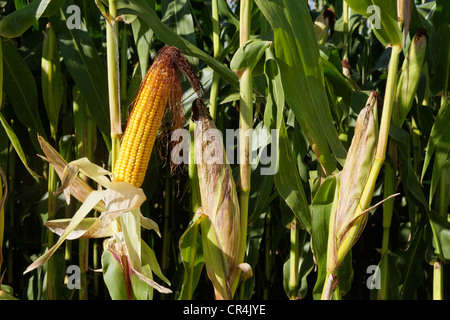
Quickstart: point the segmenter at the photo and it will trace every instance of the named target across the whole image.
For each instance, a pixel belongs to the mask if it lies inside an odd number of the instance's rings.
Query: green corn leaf
[[[199,225],[204,216],[196,213],[193,219],[186,230],[180,238],[179,243],[180,251],[183,263],[185,269],[182,283],[181,292],[178,299],[183,300],[191,300],[194,292],[199,280],[204,264],[204,257],[201,242],[202,240],[199,231]]]
[[[400,44],[402,43],[402,35],[397,23],[397,1],[389,0],[345,0],[352,10],[368,18],[369,21],[372,25],[372,29],[378,39],[384,46]]]
[[[330,215],[332,211],[334,201],[338,202],[338,199],[335,200],[336,181],[336,176],[328,176],[323,182],[314,196],[311,207],[312,217],[311,243],[313,252],[318,265],[317,278],[313,291],[314,298],[320,298],[322,291],[327,271],[326,270],[328,235]]]
[[[92,40],[82,22],[79,28],[68,28],[67,21],[70,15],[67,12],[67,7],[74,4],[72,1],[67,1],[65,5],[60,9],[59,13],[51,17],[50,20],[57,36],[60,50],[66,66],[87,103],[92,116],[100,130],[105,134],[110,134],[110,127],[108,91],[106,68],[98,53]]]
[[[195,45],[196,43],[194,26],[194,22],[192,16],[190,12],[189,3],[187,0],[170,1],[171,0],[163,0],[162,2],[161,9],[163,13],[162,19],[161,19],[164,24],[176,32],[176,34],[185,39],[191,43]]]
[[[435,122],[431,130],[427,146],[421,177],[421,182],[423,179],[434,154],[434,161],[431,184],[431,189],[429,199],[430,206],[440,179],[443,167],[447,159],[450,148],[450,100],[448,97],[441,106],[435,119]]]
[[[279,169],[275,176],[275,186],[282,197],[294,213],[301,224],[308,232],[311,232],[311,215],[306,197],[296,163],[293,157],[284,121],[282,119],[279,137]]]
[[[63,86],[62,82],[59,58],[59,50],[57,44],[56,36],[52,27],[50,26],[46,31],[44,38],[43,50],[41,63],[42,89],[44,103],[52,130],[57,130],[58,122],[59,113],[63,98]]]
[[[12,145],[17,153],[23,164],[30,174],[37,179],[37,178],[41,177],[39,175],[30,168],[27,161],[26,156],[18,138],[13,130],[9,125],[7,121],[4,117],[2,113],[0,113],[0,121]]]
[[[225,255],[221,248],[219,237],[214,225],[210,219],[206,214],[201,214],[205,217],[201,221],[202,247],[204,255],[205,263],[208,275],[215,289],[216,297],[220,297],[223,299],[232,299],[232,294],[229,283],[227,283],[229,278],[228,273],[228,268]]]
[[[266,79],[268,91],[266,105],[264,113],[264,124],[267,129],[280,129],[281,124],[285,99],[280,72],[272,46],[265,49],[265,59],[264,72]]]
[[[153,37],[153,33],[152,29],[148,28],[146,24],[142,22],[142,19],[138,17],[131,23],[132,31],[139,58],[140,68],[140,79],[144,79],[147,71],[149,67],[149,55],[151,43]],[[135,99],[135,95],[132,95],[131,99]]]
[[[266,49],[270,45],[270,41],[264,41],[256,39],[254,40],[250,40],[243,46],[239,47],[239,48],[234,55],[230,63],[230,68],[237,72],[244,69],[248,68],[252,71],[263,55]]]
[[[157,276],[167,284],[169,285],[171,284],[169,280],[164,275],[157,260],[155,253],[148,245],[148,244],[143,241],[141,241],[141,248],[142,266],[143,270],[145,270],[145,266],[148,265],[152,273],[153,273]]]
[[[433,65],[434,73],[430,80],[430,86],[433,94],[438,94],[443,92],[448,94],[450,83],[449,79],[450,77],[450,61],[449,57],[450,45],[450,36],[449,38],[450,28],[449,24],[450,18],[450,2],[446,0],[436,0],[436,7],[432,19],[433,29],[430,35],[430,40],[429,42],[431,61]]]
[[[118,14],[130,14],[135,15],[141,18],[143,22],[147,24],[158,38],[166,44],[177,47],[185,54],[202,60],[221,75],[226,81],[230,83],[233,87],[238,88],[238,78],[234,72],[223,64],[210,56],[184,38],[179,36],[162,22],[146,1],[142,0],[121,0],[117,2]]]
[[[119,261],[117,261],[113,254],[106,250],[102,254],[101,261],[102,259],[102,264],[103,278],[107,287],[112,300],[128,300],[127,291],[124,273],[122,266]]]
[[[345,161],[346,152],[339,139],[333,121],[326,95],[323,72],[317,42],[309,9],[304,1],[293,1],[285,0],[281,1],[261,0],[255,0],[258,6],[273,28],[274,34],[274,44],[275,52],[280,69],[282,82],[287,103],[294,113],[303,130],[310,141],[311,145],[326,173],[330,174],[337,168],[330,150],[330,147],[335,157],[342,165]]]
[[[15,11],[11,13],[0,21],[0,35],[7,38],[12,38],[20,36],[23,33],[37,21],[44,13],[47,7],[52,1],[50,0],[35,0]]]
[[[38,94],[35,80],[31,71],[29,68],[20,56],[17,50],[10,41],[2,41],[3,57],[4,79],[4,88],[5,92],[10,98],[17,116],[21,123],[45,137],[45,132],[39,115],[38,106]]]

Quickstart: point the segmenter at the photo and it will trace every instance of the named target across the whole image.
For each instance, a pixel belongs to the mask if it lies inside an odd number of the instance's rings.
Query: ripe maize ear
[[[114,181],[122,181],[130,183],[137,187],[142,185],[156,137],[159,128],[168,103],[174,113],[174,122],[183,118],[181,106],[181,85],[178,70],[184,73],[199,96],[203,95],[202,85],[189,64],[186,58],[178,48],[165,46],[159,53],[146,75],[139,90],[122,139],[120,153],[114,169]]]

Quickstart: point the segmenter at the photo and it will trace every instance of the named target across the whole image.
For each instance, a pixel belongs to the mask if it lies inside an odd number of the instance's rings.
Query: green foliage
[[[345,162],[347,149],[353,138],[355,122],[371,91],[378,91],[381,103],[385,96],[387,72],[393,44],[402,45],[395,96],[404,98],[401,116],[390,125],[388,150],[385,160],[391,167],[389,172],[383,167],[377,180],[371,205],[383,200],[387,193],[400,193],[389,204],[370,211],[365,229],[338,271],[339,283],[333,299],[432,299],[435,292],[433,264],[443,263],[443,286],[439,288],[445,299],[450,298],[449,153],[450,149],[449,74],[449,0],[414,1],[408,33],[398,22],[396,0],[345,0],[350,8],[348,20],[344,20],[342,0],[307,1],[293,0],[255,0],[251,8],[250,41],[239,47],[239,2],[219,0],[148,1],[142,0],[117,0],[119,37],[115,42],[121,75],[122,124],[126,122],[140,82],[158,51],[165,44],[180,47],[198,74],[209,98],[213,80],[218,90],[215,123],[225,136],[225,129],[239,129],[240,103],[239,89],[241,70],[252,68],[253,120],[254,133],[256,161],[251,164],[251,189],[249,195],[247,240],[245,261],[252,268],[253,277],[238,283],[235,299],[320,299],[325,281],[329,222],[337,185],[337,176]],[[79,265],[79,240],[69,236],[69,230],[78,230],[99,215],[91,208],[100,200],[93,195],[83,207],[73,196],[68,204],[62,195],[55,197],[54,208],[49,208],[49,165],[35,154],[43,155],[36,135],[43,137],[69,162],[79,157],[78,145],[84,143],[90,161],[109,170],[111,161],[111,148],[105,30],[108,1],[35,0],[30,2],[8,1],[0,8],[1,65],[0,138],[0,167],[7,174],[1,190],[7,190],[2,228],[0,299],[82,299],[74,289],[70,289],[62,282],[68,265]],[[87,245],[88,268],[83,270],[88,299],[212,299],[214,291],[206,273],[202,233],[208,230],[208,220],[194,211],[198,184],[188,175],[188,164],[169,169],[174,142],[169,143],[171,118],[169,112],[161,127],[142,189],[147,198],[138,211],[121,217],[125,231],[124,242],[134,250],[127,263],[100,239],[90,239]],[[337,19],[324,44],[315,38],[314,20],[323,10],[319,3],[333,9]],[[52,212],[69,227],[53,248],[48,246],[49,225],[44,225]],[[419,29],[427,30],[427,43],[415,65],[411,67],[408,52]],[[186,129],[190,126],[191,104],[196,97],[185,78],[181,76]],[[368,266],[381,267],[381,290],[367,288]],[[273,155],[279,170],[273,175],[262,175],[260,170],[268,166],[261,159],[262,148]],[[219,54],[214,56],[213,39],[216,22],[219,26]],[[233,161],[230,165],[239,193],[239,165]],[[79,124],[89,120],[95,132],[87,135]],[[217,1],[219,21],[214,21],[211,12],[213,1]],[[157,228],[149,220],[165,227],[157,232],[139,228],[145,221],[149,230]],[[73,106],[82,101],[86,111],[75,115]],[[380,29],[368,27],[367,21],[380,20]],[[32,262],[42,266],[28,273],[23,273]],[[234,151],[238,150],[236,141],[223,141]],[[380,7],[380,16],[367,8],[372,5]],[[341,63],[344,58],[350,66],[348,76]],[[80,16],[68,9],[72,4],[79,8]],[[56,285],[46,280],[55,272]],[[68,27],[79,17],[80,27]],[[53,266],[47,268],[47,258],[55,259]],[[379,252],[386,239],[386,252]],[[271,135],[270,129],[278,130],[278,135]],[[221,250],[212,252],[220,258]]]

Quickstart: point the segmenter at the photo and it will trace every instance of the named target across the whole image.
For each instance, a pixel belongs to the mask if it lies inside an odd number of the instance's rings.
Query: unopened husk
[[[192,119],[195,123],[195,159],[197,163],[201,201],[201,213],[207,216],[207,220],[202,223],[202,244],[208,276],[213,283],[216,299],[231,299],[233,295],[234,284],[240,269],[239,263],[240,241],[240,214],[239,201],[235,184],[229,164],[227,163],[221,136],[202,101],[198,99],[192,104]]]
[[[411,42],[408,54],[403,63],[401,72],[399,77],[394,100],[394,105],[392,117],[393,123],[398,126],[402,125],[407,115],[410,110],[414,100],[420,79],[426,53],[427,37],[427,32],[423,29],[419,29]]]
[[[375,156],[378,132],[378,125],[375,117],[377,98],[375,93],[371,93],[366,105],[359,114],[356,122],[354,135],[343,170],[340,174],[339,194],[336,210],[332,212],[328,241],[327,272],[334,275],[342,262],[345,256],[339,256],[338,251],[352,226],[358,221],[359,227],[357,233],[350,236],[354,238],[350,243],[350,247],[354,244],[364,228],[367,218],[367,214],[363,213],[365,209],[360,202],[361,194],[366,186],[369,175]]]

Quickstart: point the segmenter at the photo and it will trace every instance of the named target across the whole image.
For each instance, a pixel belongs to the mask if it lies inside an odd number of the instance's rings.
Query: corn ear
[[[318,15],[314,22],[314,31],[319,45],[324,45],[329,35],[331,36],[334,32],[334,26],[336,18],[334,11],[329,8],[326,8]]]
[[[399,77],[394,100],[394,105],[392,117],[393,123],[397,126],[401,126],[410,110],[415,97],[421,75],[422,69],[424,62],[426,52],[427,38],[427,34],[424,29],[420,29],[416,34],[411,42],[408,54],[403,63],[401,72]]]
[[[201,201],[201,212],[208,217],[201,222],[203,252],[208,275],[214,286],[216,299],[232,299],[239,270],[245,267],[239,266],[240,240],[240,211],[238,195],[230,166],[226,161],[226,155],[221,137],[213,134],[218,132],[208,111],[199,98],[192,104],[192,119],[196,124],[194,132],[195,136],[195,159],[197,163]]]
[[[200,82],[194,73],[186,58],[178,48],[165,46],[159,53],[142,83],[137,96],[134,107],[131,113],[122,139],[119,157],[115,165],[114,176],[115,181],[121,181],[130,183],[137,187],[141,186],[144,180],[149,160],[159,128],[168,103],[173,109],[175,122],[183,118],[180,100],[182,94],[178,69],[184,73],[199,96],[203,96],[203,90]]]
[[[375,93],[371,93],[366,105],[359,114],[356,123],[354,136],[348,152],[347,159],[339,178],[339,195],[337,199],[337,206],[330,219],[328,245],[327,268],[327,272],[334,275],[344,259],[345,255],[338,256],[338,252],[346,237],[352,237],[350,244],[346,243],[348,250],[344,250],[345,254],[354,244],[364,228],[367,218],[367,214],[364,214],[366,208],[362,207],[360,200],[362,192],[366,186],[369,175],[375,156],[378,132],[378,126],[375,117],[377,98]],[[350,235],[348,233],[351,227],[355,225],[358,221],[359,227],[356,234]]]

